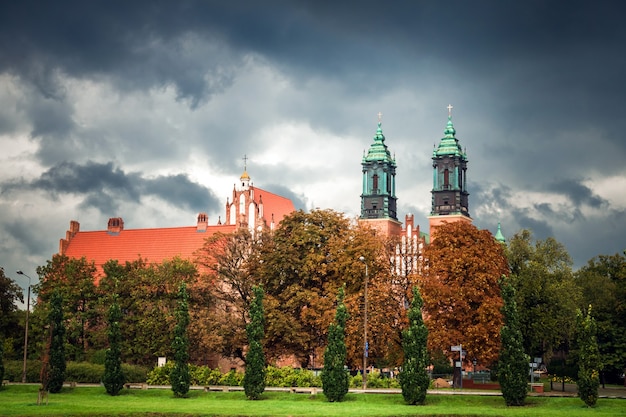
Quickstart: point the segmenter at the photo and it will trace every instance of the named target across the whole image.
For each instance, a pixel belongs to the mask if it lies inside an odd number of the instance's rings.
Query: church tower
[[[403,229],[397,218],[397,199],[395,193],[395,187],[396,163],[387,147],[381,126],[381,112],[379,118],[378,126],[374,140],[367,153],[363,155],[362,164],[363,183],[362,184],[360,224],[366,224],[387,236],[399,235]]]
[[[448,119],[444,135],[437,147],[433,149],[433,174],[432,207],[429,219],[431,240],[434,239],[434,229],[445,222],[454,222],[459,221],[472,222],[468,207],[468,196],[466,179],[467,167],[467,157],[465,152],[461,147],[458,140],[455,136],[456,132],[452,122],[451,112],[452,106],[448,105]]]

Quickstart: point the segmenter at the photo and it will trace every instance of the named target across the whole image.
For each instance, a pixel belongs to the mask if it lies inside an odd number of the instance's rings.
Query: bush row
[[[266,370],[266,386],[273,387],[321,387],[321,378],[312,371],[287,367],[280,367],[268,366]],[[241,386],[244,373],[232,371],[222,374],[218,369],[211,369],[205,366],[190,365],[191,384],[202,386],[216,385],[231,386]],[[155,368],[148,373],[146,382],[150,385],[170,385],[170,373],[174,365],[172,361],[163,366]],[[368,373],[368,388],[400,388],[399,380],[383,377],[379,372]],[[362,376],[358,374],[349,378],[350,388],[362,388]]]
[[[69,382],[86,383],[100,383],[104,373],[104,365],[85,362],[67,362],[66,374],[65,381]],[[123,364],[122,366],[127,382],[142,382],[146,381],[148,369],[142,366]],[[4,379],[14,382],[22,382],[23,361],[5,361],[5,374]],[[40,382],[41,361],[37,360],[28,360],[26,370],[26,381],[31,383]]]

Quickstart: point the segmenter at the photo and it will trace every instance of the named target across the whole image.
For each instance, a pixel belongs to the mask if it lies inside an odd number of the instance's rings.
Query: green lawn
[[[108,396],[102,388],[85,387],[65,388],[60,394],[49,394],[49,404],[37,406],[37,385],[7,385],[0,393],[0,415],[5,416],[227,416],[416,416],[529,416],[537,417],[626,416],[626,399],[600,399],[596,408],[587,408],[579,398],[528,397],[526,407],[505,407],[502,397],[454,395],[429,395],[425,406],[405,406],[401,394],[348,394],[345,401],[340,403],[327,403],[323,395],[294,394],[274,392],[265,392],[260,401],[248,401],[242,392],[213,392],[191,391],[189,398],[181,399],[174,398],[171,390],[163,389],[135,390],[125,390],[117,397]]]

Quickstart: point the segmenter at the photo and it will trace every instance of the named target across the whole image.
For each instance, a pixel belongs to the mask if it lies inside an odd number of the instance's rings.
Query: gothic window
[[[449,189],[449,170],[446,168],[444,171],[444,189]]]
[[[374,174],[373,177],[373,192],[376,194],[378,194],[378,178],[379,178],[377,174]]]

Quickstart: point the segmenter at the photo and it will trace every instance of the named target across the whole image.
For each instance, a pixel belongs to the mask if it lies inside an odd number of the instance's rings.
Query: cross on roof
[[[451,116],[451,112],[453,107],[450,103],[447,107],[449,113],[449,117]]]
[[[244,171],[247,171],[247,160],[249,159],[245,153],[244,156],[242,159],[244,162]]]
[[[378,122],[380,123],[382,119],[382,115],[383,116],[382,112],[378,112],[377,117],[378,115]]]

